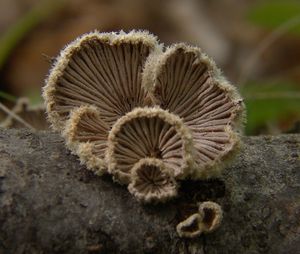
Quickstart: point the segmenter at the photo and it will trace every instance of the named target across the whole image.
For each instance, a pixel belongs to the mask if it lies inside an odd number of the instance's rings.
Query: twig
[[[13,118],[17,121],[24,125],[26,127],[34,131],[36,129],[27,122],[12,111],[3,104],[0,101],[0,109],[2,110],[7,114]]]
[[[51,64],[53,64],[55,61],[55,57],[52,57],[46,54],[42,53],[43,58],[44,56],[45,61]]]

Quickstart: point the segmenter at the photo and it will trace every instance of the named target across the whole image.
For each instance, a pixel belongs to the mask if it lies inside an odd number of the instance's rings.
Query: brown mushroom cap
[[[195,148],[195,159],[197,166],[192,177],[196,178],[204,178],[214,176],[219,174],[220,164],[238,145],[239,138],[237,132],[241,129],[243,107],[242,100],[235,88],[228,83],[220,74],[214,63],[198,48],[187,46],[184,44],[177,44],[167,49],[165,53],[151,58],[147,61],[143,75],[143,83],[150,93],[153,103],[163,108],[180,117],[184,123],[191,131]]]
[[[156,37],[146,32],[140,32],[132,31],[127,34],[123,32],[118,33],[100,33],[96,31],[82,36],[71,43],[62,51],[51,71],[44,87],[43,95],[46,103],[49,120],[52,124],[54,129],[62,131],[65,125],[65,121],[69,118],[70,113],[73,109],[82,105],[95,105],[101,112],[101,116],[106,123],[111,127],[118,118],[130,111],[134,108],[145,104],[145,92],[141,85],[141,75],[144,64],[149,54],[156,50],[160,50]]]
[[[66,139],[67,146],[76,154],[78,155],[82,163],[86,164],[88,168],[99,174],[106,172],[107,166],[104,160],[106,148],[107,148],[107,140],[109,129],[108,125],[103,121],[100,114],[99,109],[93,106],[81,106],[73,110],[64,130],[63,135]]]
[[[170,174],[168,170],[160,159],[148,158],[144,158],[137,162],[133,167],[131,171],[131,182],[128,187],[128,190],[140,201],[148,203],[151,202],[163,202],[172,198],[177,195],[177,185],[175,180]]]
[[[192,149],[191,136],[189,132],[183,124],[180,118],[166,111],[159,108],[149,108],[137,108],[125,115],[116,122],[109,134],[108,141],[107,159],[110,173],[112,173],[119,182],[128,184],[130,182],[131,168],[141,159],[147,157],[161,159],[174,177],[179,178],[186,176],[191,168],[192,162]]]

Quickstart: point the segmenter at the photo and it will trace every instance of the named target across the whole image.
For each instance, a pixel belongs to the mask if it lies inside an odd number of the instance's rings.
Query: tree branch
[[[79,164],[78,160],[65,149],[62,139],[56,133],[44,132],[33,133],[25,130],[0,130],[0,253],[176,253],[244,253],[296,253],[300,248],[300,150],[300,135],[285,135],[274,137],[244,137],[244,148],[231,166],[225,170],[222,179],[198,182],[191,181],[182,183],[179,197],[171,202],[159,205],[141,205],[129,193],[124,186],[113,183],[110,176],[98,177],[86,170],[84,166]],[[194,212],[197,208],[197,203],[206,200],[217,201],[224,209],[224,219],[222,225],[216,232],[190,240],[178,238],[175,228],[177,224]]]

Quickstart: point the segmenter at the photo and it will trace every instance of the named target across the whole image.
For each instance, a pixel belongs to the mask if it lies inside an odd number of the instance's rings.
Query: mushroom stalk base
[[[155,253],[296,253],[300,248],[300,223],[299,219],[300,209],[300,135],[288,135],[261,137],[247,137],[243,139],[244,146],[240,154],[224,172],[222,179],[198,182],[183,182],[179,192],[179,197],[172,202],[153,206],[139,204],[124,187],[114,184],[109,176],[98,177],[78,163],[78,159],[65,149],[64,142],[57,134],[49,132],[39,132],[35,133],[25,130],[0,130],[0,253]],[[223,208],[224,218],[221,226],[215,232],[192,239],[179,238],[176,232],[176,225],[197,210],[197,203],[210,199],[220,204]]]

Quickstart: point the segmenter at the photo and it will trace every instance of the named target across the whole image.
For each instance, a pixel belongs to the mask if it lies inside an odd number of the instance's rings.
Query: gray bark
[[[62,139],[57,134],[49,132],[32,133],[25,130],[0,130],[0,253],[173,253],[203,253],[207,254],[220,253],[241,253],[245,254],[266,253],[300,253],[300,135],[285,135],[274,137],[245,137],[243,149],[233,162],[224,172],[222,179],[206,181],[193,181],[183,182],[177,199],[169,203],[157,205],[141,205],[130,195],[125,187],[113,183],[110,176],[97,177],[85,169],[65,147]],[[175,228],[177,224],[196,210],[197,202],[206,200],[216,201],[224,208],[224,218],[221,227],[215,232],[192,239],[182,239],[178,237]]]

